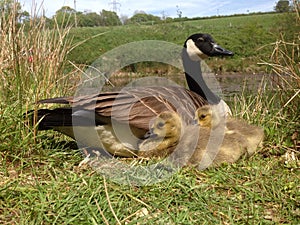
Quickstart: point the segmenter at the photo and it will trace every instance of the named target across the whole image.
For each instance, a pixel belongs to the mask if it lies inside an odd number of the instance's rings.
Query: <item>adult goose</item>
[[[125,89],[120,92],[104,92],[97,94],[74,97],[62,97],[42,100],[38,103],[49,103],[66,104],[70,106],[53,109],[39,109],[35,115],[35,121],[39,121],[38,129],[41,130],[53,129],[74,138],[82,146],[90,146],[99,147],[103,146],[99,138],[99,134],[103,129],[96,129],[103,125],[105,131],[108,127],[112,135],[117,136],[121,143],[128,143],[129,148],[135,149],[139,139],[143,137],[148,132],[152,120],[162,112],[170,110],[179,112],[186,123],[193,121],[195,109],[208,104],[217,105],[225,112],[230,111],[226,103],[209,89],[202,76],[200,64],[201,59],[211,56],[233,56],[232,52],[225,49],[216,44],[211,35],[198,33],[188,37],[184,44],[182,52],[182,58],[186,79],[190,90],[177,86],[149,87],[138,87]],[[113,154],[119,155],[115,151]]]

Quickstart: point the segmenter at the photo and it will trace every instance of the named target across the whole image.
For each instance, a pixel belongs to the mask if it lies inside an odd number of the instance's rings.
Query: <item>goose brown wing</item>
[[[49,103],[70,104],[73,109],[73,113],[79,110],[89,111],[95,113],[95,119],[97,124],[109,123],[110,119],[123,123],[129,123],[131,127],[132,127],[148,131],[150,121],[163,111],[176,111],[182,115],[184,121],[188,122],[193,119],[195,110],[207,103],[202,97],[195,93],[184,88],[176,86],[169,86],[167,87],[139,87],[123,89],[121,92],[107,92],[93,95],[89,95],[74,97],[67,97],[48,99],[40,101],[40,103]]]

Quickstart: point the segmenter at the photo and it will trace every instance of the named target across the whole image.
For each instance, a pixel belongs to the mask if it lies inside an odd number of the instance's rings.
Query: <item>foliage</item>
[[[76,22],[75,20],[76,16],[75,18],[76,11],[70,7],[68,6],[63,6],[61,9],[57,10],[55,15],[54,17],[54,21],[51,23],[55,22],[52,25],[53,28],[55,25],[55,23],[59,25],[61,27],[65,28],[69,26],[74,26]]]
[[[96,13],[87,13],[85,14],[81,13],[77,13],[78,23],[78,27],[93,27],[100,26],[102,21],[102,19],[100,15]]]
[[[18,24],[15,20],[16,10],[14,7],[10,14],[4,14],[0,15],[1,20],[0,41],[1,46],[0,51],[0,99],[3,104],[9,104],[16,103],[16,107],[19,113],[25,109],[26,102],[30,101],[35,102],[44,97],[59,93],[64,94],[69,87],[68,82],[62,78],[71,74],[66,73],[66,54],[70,49],[71,39],[67,37],[70,29],[62,29],[58,26],[51,30],[46,27],[46,20],[42,17],[32,17],[29,23]]]
[[[145,40],[159,40],[168,41],[177,44],[181,46],[188,34],[199,32],[212,34],[218,43],[222,46],[236,53],[235,57],[223,59],[222,58],[207,60],[208,65],[217,73],[234,72],[257,73],[255,72],[266,73],[265,68],[261,67],[257,64],[263,58],[267,59],[271,50],[271,46],[262,49],[261,47],[275,41],[278,34],[282,28],[281,26],[274,26],[274,23],[279,24],[279,22],[285,18],[285,14],[261,14],[257,15],[253,15],[218,18],[193,20],[184,22],[162,23],[151,26],[143,25],[130,25],[113,27],[109,29],[105,27],[72,29],[70,34],[74,37],[73,44],[84,42],[70,53],[68,59],[78,64],[91,64],[100,56],[106,52],[118,46],[131,42]],[[106,32],[103,36],[94,37],[95,35]],[[140,69],[139,72],[144,72]]]
[[[300,104],[300,34],[299,30],[300,26],[300,3],[295,1],[294,7],[295,9],[295,14],[287,17],[290,25],[296,23],[293,27],[293,31],[291,36],[291,27],[286,27],[281,34],[279,38],[276,42],[272,44],[273,50],[269,61],[262,63],[268,66],[274,74],[278,75],[279,79],[277,84],[282,90],[282,95],[289,96],[289,100],[284,106],[292,105],[290,112],[292,114],[297,115],[299,121],[300,119],[300,114],[298,105]],[[288,34],[287,36],[284,34]]]
[[[59,26],[64,27],[70,26],[87,27],[109,26],[114,26],[121,25],[121,22],[117,14],[114,12],[103,10],[99,14],[94,12],[87,13],[77,12],[73,9],[72,8],[67,6],[63,6],[60,10],[57,11],[55,16],[54,18]]]
[[[285,12],[289,12],[291,8],[289,2],[289,0],[279,0],[274,8],[275,11],[281,13]]]
[[[101,25],[104,26],[112,26],[121,25],[121,22],[117,14],[114,12],[103,10],[102,10],[100,14],[101,20]]]
[[[28,21],[29,17],[29,13],[27,11],[23,11],[20,3],[14,0],[0,0],[0,10],[1,18],[0,22],[1,28],[3,27],[2,24],[4,19],[7,20],[12,14],[13,12],[15,20],[16,23],[21,22]]]
[[[161,19],[157,16],[152,15],[150,14],[142,13],[138,13],[136,14],[129,19],[126,24],[141,24],[149,22],[154,23],[161,22]]]

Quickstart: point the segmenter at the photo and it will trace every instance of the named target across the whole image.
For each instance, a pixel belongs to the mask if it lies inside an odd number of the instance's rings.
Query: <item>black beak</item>
[[[233,56],[234,54],[234,53],[230,51],[223,48],[217,44],[216,43],[212,43],[213,47],[211,54],[211,56]]]
[[[153,138],[158,137],[156,136],[158,135],[153,133],[153,129],[151,129],[144,135],[144,139]]]

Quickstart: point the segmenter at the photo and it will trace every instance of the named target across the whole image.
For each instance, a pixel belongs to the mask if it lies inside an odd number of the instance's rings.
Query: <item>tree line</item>
[[[114,12],[105,10],[103,9],[100,13],[86,11],[84,12],[77,11],[72,8],[68,6],[64,6],[57,11],[54,17],[56,21],[59,25],[66,26],[71,24],[80,27],[86,27],[109,26],[114,26],[132,24],[158,23],[163,22],[162,18],[147,13],[143,11],[135,11],[134,15],[130,18],[124,15],[119,16]],[[166,19],[171,20],[171,18],[163,18]]]
[[[165,22],[180,21],[189,20],[189,18],[181,16],[182,12],[178,18],[172,18],[164,16],[160,17],[149,14],[143,11],[135,11],[134,15],[130,18],[124,15],[118,16],[115,12],[104,10],[104,9],[98,13],[90,11],[86,11],[82,12],[76,10],[68,6],[63,6],[61,9],[57,10],[55,14],[52,18],[48,18],[44,16],[40,16],[47,21],[46,25],[50,28],[56,25],[63,27],[69,26],[82,27],[114,26],[132,24],[155,24]],[[30,14],[26,11],[22,10],[21,4],[14,0],[0,0],[0,12],[3,19],[3,15],[8,15],[13,8],[15,9],[17,8],[18,15],[16,17],[17,22],[22,23],[29,23],[31,19]],[[274,7],[274,12],[288,12],[292,10],[294,4],[299,4],[299,0],[279,0]]]

